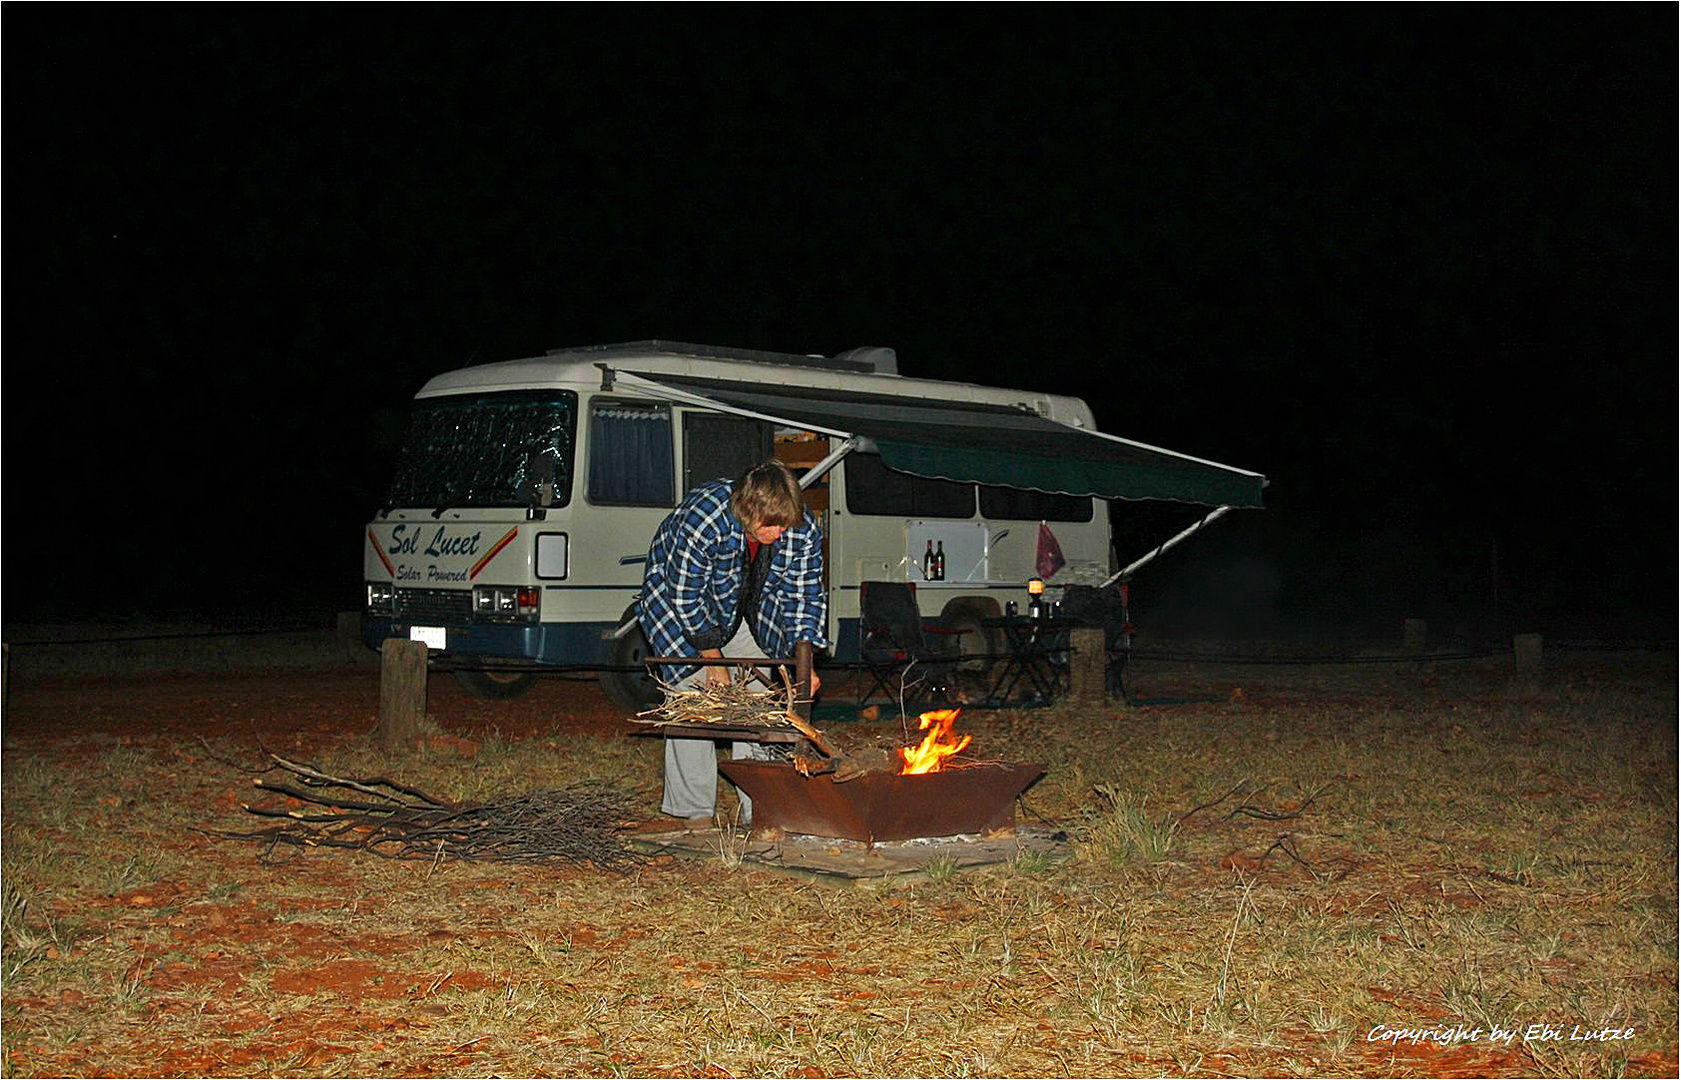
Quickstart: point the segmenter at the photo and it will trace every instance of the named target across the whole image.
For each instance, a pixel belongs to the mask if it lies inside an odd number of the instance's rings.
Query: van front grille
[[[472,594],[470,590],[399,588],[395,592],[395,614],[400,617],[455,622],[467,622],[471,620],[472,608]]]

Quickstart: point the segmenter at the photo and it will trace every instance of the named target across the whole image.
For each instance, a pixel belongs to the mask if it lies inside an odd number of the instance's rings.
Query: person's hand
[[[731,681],[731,669],[725,666],[709,666],[703,668],[706,684],[713,686],[728,686]],[[723,659],[722,649],[710,648],[701,650],[699,655],[706,659]]]
[[[810,674],[810,693],[814,698],[818,692],[821,681],[817,672],[814,669]]]

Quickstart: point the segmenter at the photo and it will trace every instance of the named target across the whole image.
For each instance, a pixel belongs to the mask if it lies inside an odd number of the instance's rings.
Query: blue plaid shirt
[[[738,606],[746,572],[746,532],[729,505],[732,481],[716,480],[697,486],[661,524],[650,547],[638,609],[639,622],[655,656],[697,656],[702,649],[723,647],[738,625]],[[801,522],[788,530],[771,546],[770,565],[754,610],[745,614],[755,640],[769,657],[791,657],[795,643],[805,639],[818,648],[825,648],[826,598],[822,584],[822,533],[814,516],[806,509]],[[697,668],[674,668],[665,678],[672,682],[692,674]]]

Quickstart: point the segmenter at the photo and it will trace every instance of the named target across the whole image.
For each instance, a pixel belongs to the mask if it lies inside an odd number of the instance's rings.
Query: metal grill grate
[[[472,611],[472,595],[470,590],[428,589],[408,589],[398,588],[395,593],[395,613],[400,616],[460,621],[469,621]]]

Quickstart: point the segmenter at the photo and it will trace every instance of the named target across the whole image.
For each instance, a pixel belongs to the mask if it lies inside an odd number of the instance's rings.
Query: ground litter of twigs
[[[1675,1075],[1677,1064],[1676,670],[1673,653],[1563,655],[1536,686],[1515,684],[1501,661],[1304,669],[1140,663],[1132,689],[1152,706],[963,712],[977,751],[1049,766],[1018,807],[1022,822],[1066,834],[1067,858],[1028,851],[986,868],[939,860],[905,883],[842,887],[755,869],[732,830],[716,829],[719,850],[604,869],[587,862],[526,866],[316,849],[280,852],[206,833],[254,828],[252,771],[274,752],[345,777],[386,777],[447,799],[485,801],[597,780],[625,793],[656,829],[660,748],[586,682],[550,679],[516,702],[481,702],[434,678],[429,708],[439,730],[416,754],[389,759],[372,748],[378,674],[365,670],[82,681],[11,678],[4,732],[4,932],[0,959],[5,1075],[1501,1075]],[[891,739],[899,724],[888,709],[874,734]]]

